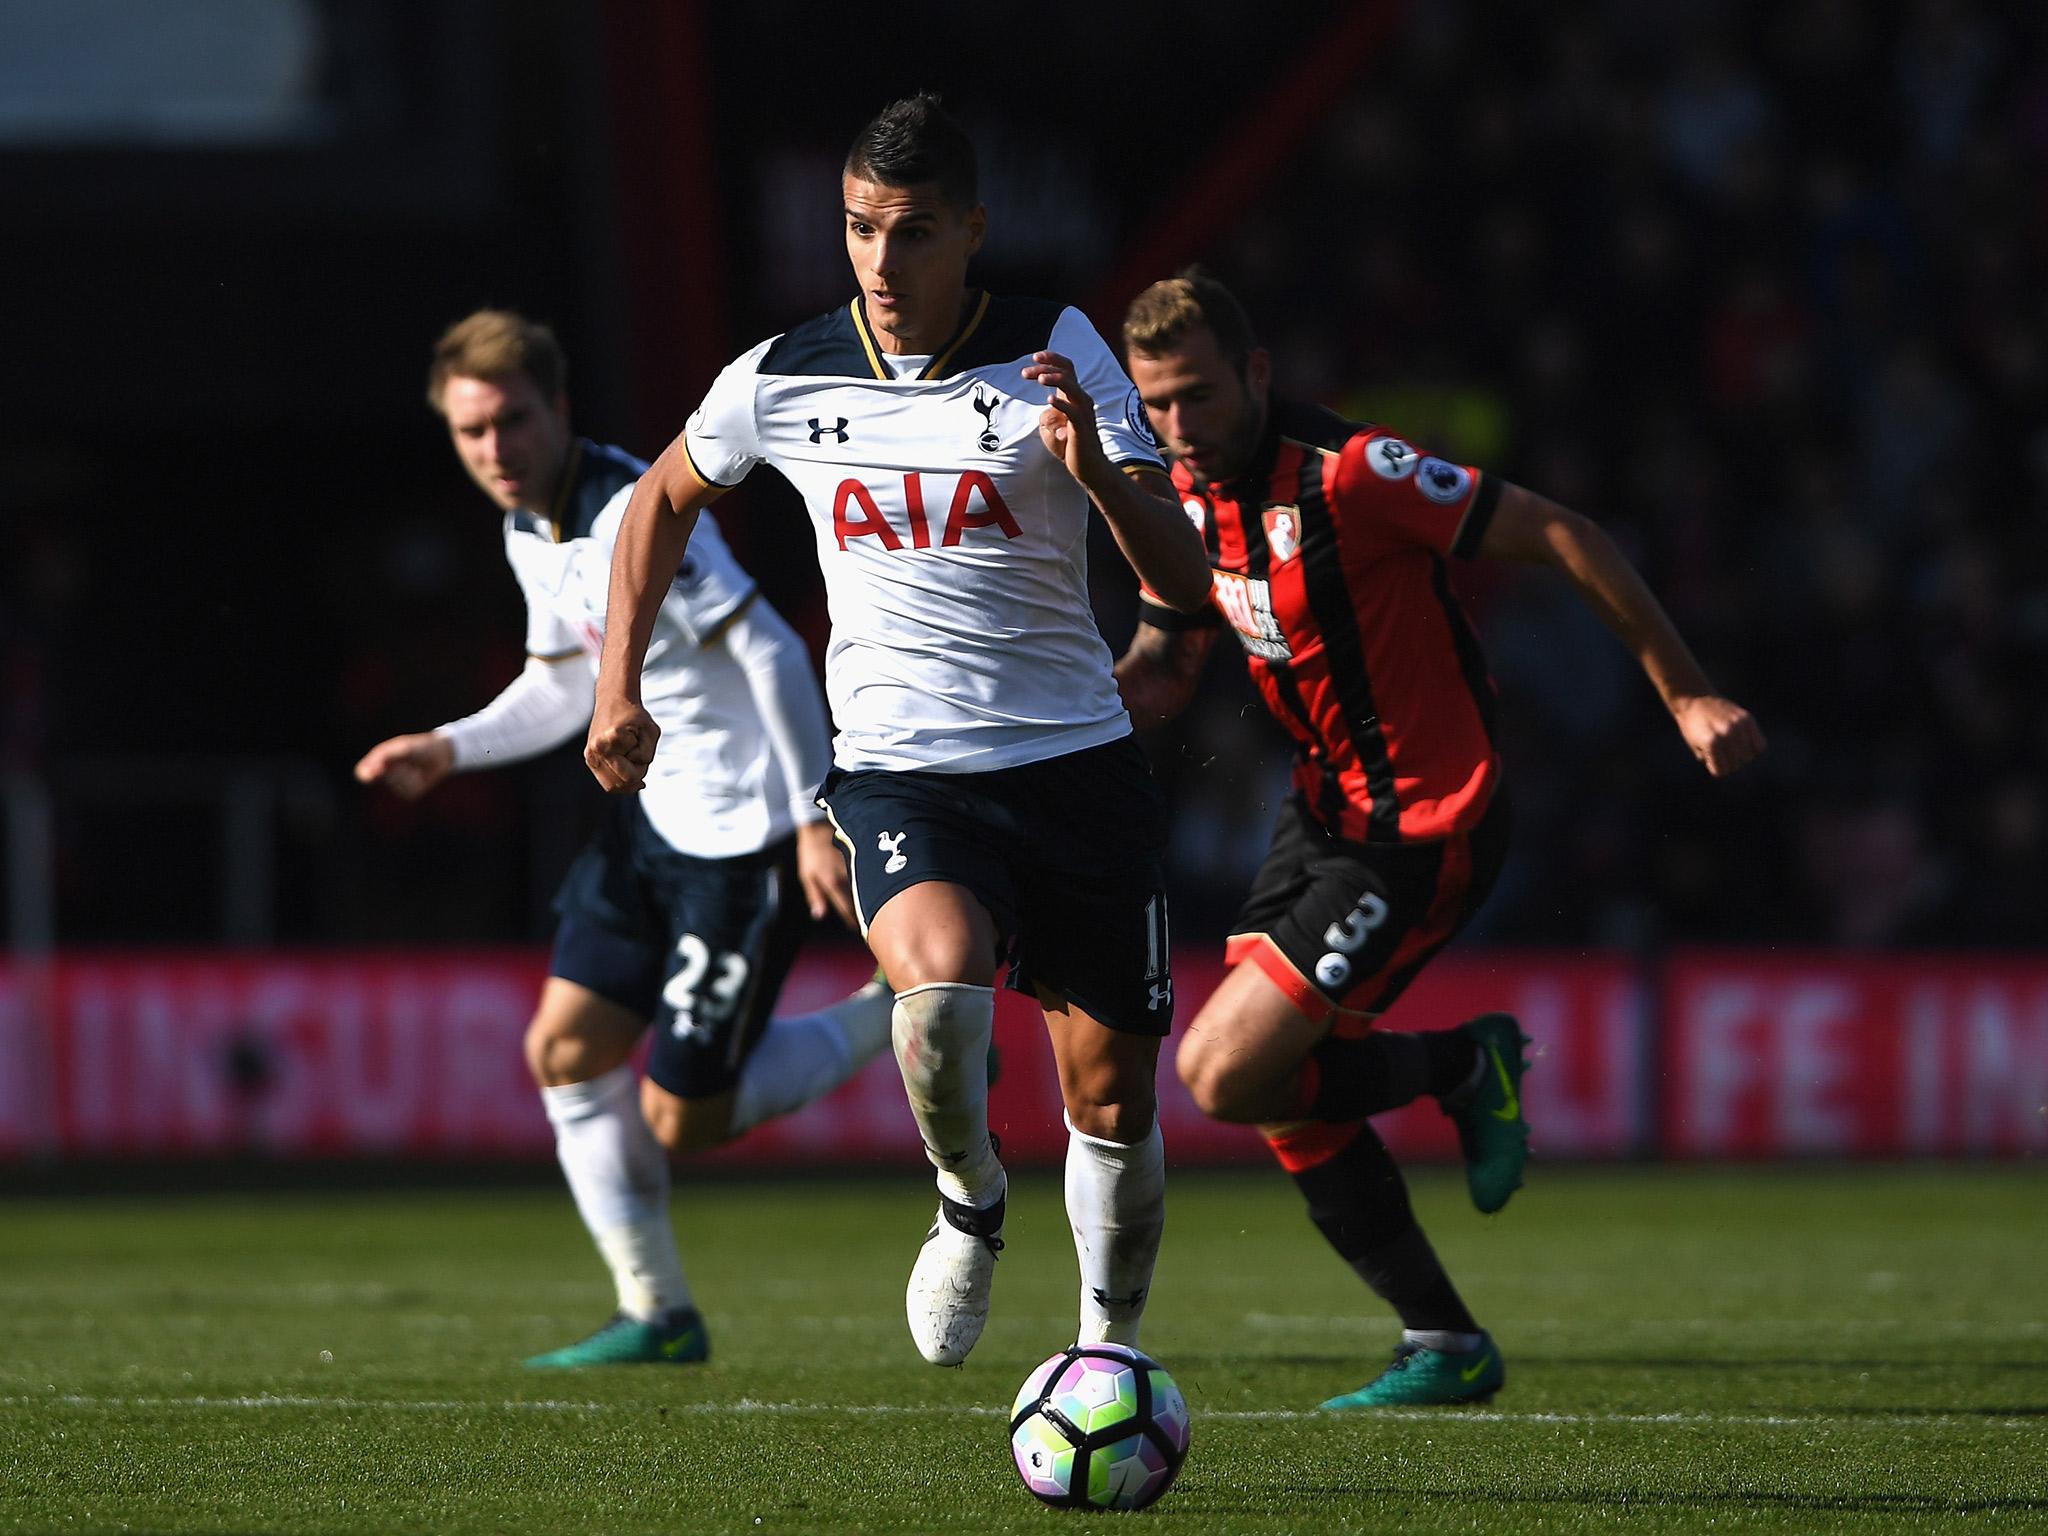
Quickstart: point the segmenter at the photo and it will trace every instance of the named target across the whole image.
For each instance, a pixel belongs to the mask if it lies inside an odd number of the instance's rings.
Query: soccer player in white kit
[[[857,137],[843,171],[845,239],[860,291],[850,304],[753,348],[730,366],[634,492],[613,556],[611,611],[586,759],[608,789],[639,787],[657,735],[635,683],[663,584],[708,503],[759,463],[772,463],[805,497],[834,622],[826,675],[838,733],[823,796],[849,861],[862,931],[896,989],[892,1036],[911,1107],[936,1172],[941,1206],[911,1275],[906,1306],[915,1344],[932,1363],[958,1364],[981,1335],[1003,1229],[1006,1179],[988,1131],[984,1068],[999,960],[1045,1010],[1071,1129],[1065,1194],[1081,1270],[1079,1340],[1136,1343],[1163,1224],[1163,1152],[1155,1114],[1154,1068],[1173,1011],[1161,862],[1165,813],[1122,707],[1087,598],[1084,549],[1091,501],[1137,574],[1167,603],[1196,610],[1211,585],[1202,545],[1172,495],[1138,398],[1107,346],[1078,310],[970,290],[966,270],[986,231],[971,142],[928,94],[888,106]]]
[[[569,872],[555,904],[562,920],[526,1050],[579,1212],[616,1280],[618,1313],[590,1337],[527,1362],[538,1367],[705,1360],[709,1337],[687,1285],[669,1220],[669,1154],[714,1145],[829,1092],[889,1043],[893,998],[877,984],[816,1015],[769,1018],[807,915],[852,915],[846,873],[814,795],[830,763],[824,710],[803,643],[763,599],[708,522],[663,582],[641,687],[664,733],[643,797],[609,804],[603,825]],[[646,467],[625,452],[571,437],[560,350],[548,330],[507,311],[482,311],[453,326],[438,343],[428,390],[471,477],[503,511],[506,554],[526,599],[528,663],[485,709],[432,731],[388,739],[363,757],[356,774],[413,799],[451,772],[515,763],[568,741],[589,720],[614,540],[632,483]],[[651,1020],[657,1028],[643,1083],[628,1056]]]

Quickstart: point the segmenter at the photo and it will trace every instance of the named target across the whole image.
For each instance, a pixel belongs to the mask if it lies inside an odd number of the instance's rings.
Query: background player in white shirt
[[[980,1336],[1003,1225],[1006,1181],[988,1133],[983,1066],[998,962],[1044,1006],[1071,1129],[1066,1197],[1081,1269],[1081,1340],[1135,1342],[1163,1226],[1163,1155],[1155,1116],[1154,1068],[1173,1010],[1160,860],[1165,814],[1122,707],[1086,595],[1085,546],[1090,503],[1102,514],[1130,565],[1165,602],[1196,609],[1211,584],[1204,551],[1171,493],[1137,397],[1107,346],[1078,311],[970,290],[967,268],[986,231],[970,141],[932,96],[890,105],[856,139],[843,174],[845,240],[860,291],[850,304],[755,348],[724,370],[697,412],[636,488],[614,553],[611,614],[586,758],[607,789],[639,788],[658,736],[636,681],[664,582],[707,504],[761,461],[775,465],[805,496],[834,622],[826,676],[838,733],[824,796],[848,855],[864,936],[897,987],[893,1038],[911,1106],[936,1173],[942,1204],[907,1288],[909,1326],[926,1359],[957,1364]]]
[[[707,525],[664,582],[641,686],[665,733],[643,797],[609,805],[605,822],[567,876],[556,904],[563,921],[525,1048],[577,1206],[618,1286],[618,1314],[592,1337],[527,1362],[539,1366],[706,1359],[709,1341],[685,1280],[668,1216],[668,1154],[713,1145],[828,1092],[888,1043],[892,996],[877,984],[816,1015],[769,1019],[807,915],[853,918],[847,874],[814,797],[829,763],[825,715],[804,647]],[[356,776],[414,799],[451,772],[514,763],[570,740],[589,719],[604,622],[611,549],[631,484],[646,467],[624,452],[571,437],[560,350],[546,329],[506,311],[483,311],[453,326],[437,346],[428,391],[470,476],[503,511],[506,553],[527,602],[529,659],[522,673],[484,710],[434,731],[387,739],[361,759]],[[651,1019],[658,1025],[645,1082],[638,1082],[628,1057]]]

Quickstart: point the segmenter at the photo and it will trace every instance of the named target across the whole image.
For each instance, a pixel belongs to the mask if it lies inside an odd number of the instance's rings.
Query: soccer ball
[[[1168,1372],[1137,1349],[1115,1344],[1075,1345],[1049,1358],[1030,1373],[1014,1400],[1009,1425],[1013,1461],[1027,1488],[1043,1502],[1058,1507],[1131,1510],[1144,1508],[1164,1494],[1177,1476],[1190,1444],[1190,1420],[1185,1400]]]

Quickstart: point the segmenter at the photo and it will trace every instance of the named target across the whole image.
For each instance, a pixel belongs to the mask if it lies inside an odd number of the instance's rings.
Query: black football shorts
[[[940,881],[966,886],[994,917],[1012,988],[1033,996],[1041,988],[1061,996],[1112,1030],[1149,1035],[1169,1033],[1173,1004],[1163,860],[1166,820],[1162,799],[1136,740],[1125,739],[1017,767],[960,773],[913,770],[833,770],[820,793],[847,858],[863,931],[893,895],[921,882]]]
[[[696,857],[674,850],[649,823],[638,797],[621,797],[609,805],[601,826],[567,873],[554,904],[560,918],[550,971],[653,1021],[655,1032],[647,1068],[650,1079],[685,1100],[713,1096],[731,1089],[770,1016],[810,919],[797,876],[793,836],[752,854],[718,859]]]
[[[1436,840],[1399,844],[1355,843],[1331,836],[1296,793],[1283,804],[1269,851],[1227,940],[1226,961],[1258,965],[1313,1022],[1330,1022],[1334,1034],[1358,1033],[1393,1005],[1420,970],[1478,911],[1498,878],[1508,843],[1510,816],[1505,791],[1497,791],[1479,823],[1471,831]]]

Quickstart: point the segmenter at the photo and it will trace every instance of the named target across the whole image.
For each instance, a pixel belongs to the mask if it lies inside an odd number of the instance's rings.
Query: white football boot
[[[999,1197],[991,1206],[979,1209],[941,1197],[941,1206],[912,1271],[906,1294],[907,1319],[917,1349],[928,1362],[948,1367],[961,1364],[977,1342],[987,1321],[995,1263],[1003,1245],[1004,1198]]]

